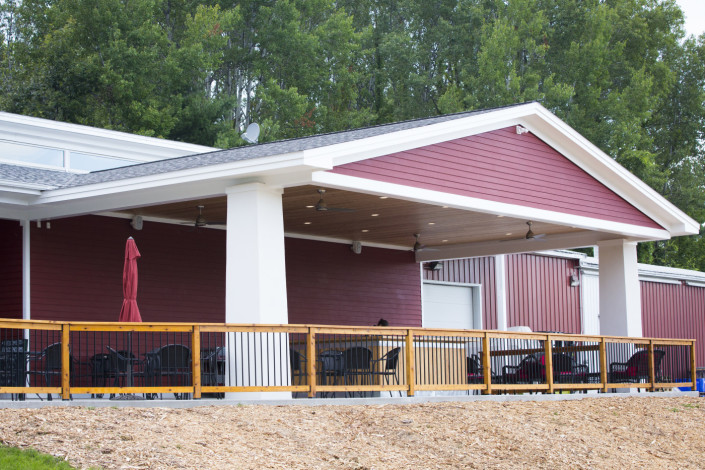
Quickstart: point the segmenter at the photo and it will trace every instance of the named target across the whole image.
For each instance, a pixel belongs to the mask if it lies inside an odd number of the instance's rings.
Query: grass
[[[50,455],[40,453],[32,449],[22,450],[16,448],[0,445],[0,468],[10,470],[74,470],[76,469],[64,461]]]

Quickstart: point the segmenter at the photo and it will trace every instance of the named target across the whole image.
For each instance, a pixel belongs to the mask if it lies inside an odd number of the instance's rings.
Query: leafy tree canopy
[[[347,0],[205,0],[0,0],[0,110],[220,147],[243,145],[240,135],[249,122],[260,122],[262,142],[394,121],[537,100],[699,222],[705,222],[705,36],[684,38],[682,13],[673,0]],[[640,261],[705,270],[705,243],[701,235],[639,245]]]

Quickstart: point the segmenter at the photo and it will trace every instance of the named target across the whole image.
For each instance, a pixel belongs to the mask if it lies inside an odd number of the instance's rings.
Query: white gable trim
[[[634,237],[642,241],[668,239],[671,235],[665,230],[657,229],[552,211],[452,194],[437,191],[366,179],[322,171],[312,173],[312,182],[324,186],[377,195],[384,195],[410,201],[451,207],[458,209],[481,212],[562,225],[567,225],[582,229],[602,231],[620,235],[626,237]]]

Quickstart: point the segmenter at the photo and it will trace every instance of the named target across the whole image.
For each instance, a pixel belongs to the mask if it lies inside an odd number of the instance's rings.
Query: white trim
[[[669,239],[670,235],[666,230],[657,229],[552,211],[458,195],[420,188],[321,171],[312,173],[312,181],[318,184],[339,189],[351,190],[363,193],[377,195],[385,195],[409,201],[450,207],[458,209],[505,216],[570,226],[581,229],[609,232],[623,236],[639,238],[643,241]]]
[[[495,284],[496,306],[497,329],[501,331],[506,331],[508,324],[506,288],[506,255],[495,255]]]
[[[689,281],[685,281],[685,284],[689,286],[700,287],[704,287],[705,289],[705,282]]]
[[[655,276],[645,275],[640,272],[638,277],[640,282],[648,282],[665,284],[669,284],[678,285],[683,284],[678,280],[671,279]]]
[[[156,138],[80,125],[60,122],[8,113],[0,111],[0,140],[17,143],[97,155],[146,162],[187,155],[210,152],[218,149],[216,148]]]
[[[291,238],[334,243],[351,245],[353,240],[347,239],[342,239],[330,237],[318,236],[289,232],[285,232],[285,237]],[[402,251],[411,251],[410,247],[406,247],[395,245],[385,244],[370,242],[361,242],[363,247],[368,247]]]
[[[585,138],[542,106],[537,104],[536,112],[522,118],[522,125],[530,129],[534,134],[636,208],[670,231],[674,236],[698,234],[699,224],[676,207]]]
[[[22,223],[22,316],[25,321],[31,319],[31,294],[30,290],[31,286],[30,259],[30,244],[31,222],[25,219]]]

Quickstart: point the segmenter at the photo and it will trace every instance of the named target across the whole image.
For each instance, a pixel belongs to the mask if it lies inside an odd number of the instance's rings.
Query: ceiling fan
[[[419,233],[414,233],[415,241],[412,250],[415,253],[422,251],[438,251],[437,249],[431,248],[427,248],[426,245],[422,244],[419,239],[421,234]]]
[[[325,195],[326,189],[318,189],[317,191],[320,196],[319,200],[315,206],[314,206],[316,211],[342,212],[354,212],[354,209],[335,207],[329,207],[325,200]]]
[[[194,222],[185,222],[181,224],[186,225],[193,225],[195,228],[208,226],[213,225],[226,225],[226,222],[222,221],[208,221],[203,214],[204,205],[197,205],[198,214]]]
[[[506,239],[500,241],[512,241],[521,240],[538,241],[542,241],[546,237],[546,233],[539,234],[535,234],[532,229],[532,222],[527,220],[527,224],[529,228],[527,232],[524,236],[520,238]]]

